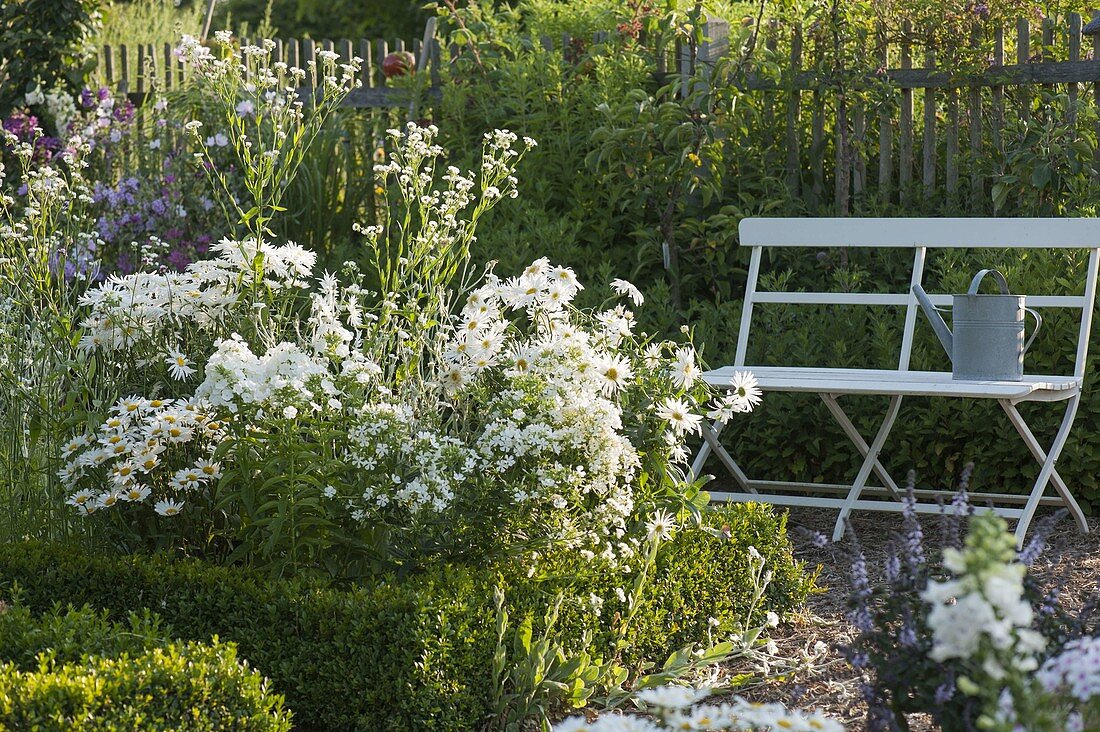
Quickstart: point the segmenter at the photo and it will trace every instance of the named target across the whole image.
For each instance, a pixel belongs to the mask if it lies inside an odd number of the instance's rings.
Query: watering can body
[[[972,381],[1020,381],[1023,376],[1023,357],[1041,328],[1042,320],[1038,313],[1025,305],[1025,296],[1011,294],[1004,276],[996,270],[982,270],[975,276],[967,293],[953,296],[952,317],[954,332],[949,329],[921,286],[915,283],[912,290],[951,359],[953,379]],[[1001,294],[977,294],[982,278],[991,273],[1000,285]],[[1025,316],[1029,312],[1036,320],[1036,326],[1030,338],[1025,341]]]

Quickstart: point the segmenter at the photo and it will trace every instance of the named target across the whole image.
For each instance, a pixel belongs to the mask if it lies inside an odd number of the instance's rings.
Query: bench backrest
[[[1091,250],[1083,295],[1027,295],[1028,306],[1039,307],[1068,307],[1081,309],[1074,375],[1081,378],[1084,374],[1100,261],[1100,219],[900,218],[746,218],[739,223],[740,246],[752,248],[734,366],[745,366],[754,303],[820,304],[905,307],[905,318],[898,370],[908,371],[919,304],[911,291],[912,284],[922,284],[927,251],[931,248],[1062,248]],[[914,249],[914,255],[909,292],[884,294],[808,292],[757,292],[762,252],[765,247],[798,247],[821,248],[859,247]],[[952,295],[941,294],[929,296],[936,306],[952,305]]]

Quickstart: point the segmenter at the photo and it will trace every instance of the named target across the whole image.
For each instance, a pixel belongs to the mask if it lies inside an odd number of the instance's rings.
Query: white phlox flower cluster
[[[361,478],[364,487],[362,496],[352,496],[347,505],[354,518],[363,519],[374,508],[398,507],[415,512],[425,509],[440,512],[448,508],[468,477],[475,477],[478,466],[476,454],[459,439],[442,434],[437,430],[418,426],[415,416],[409,406],[383,403],[364,406],[357,415],[356,424],[348,431],[349,461],[362,471]]]
[[[256,355],[238,334],[230,338],[218,340],[206,366],[205,379],[196,391],[196,397],[215,407],[224,407],[235,414],[242,406],[256,407],[271,413],[306,405],[317,411],[330,407],[338,408],[340,392],[331,378],[327,360],[288,342],[276,344],[261,355]]]
[[[121,504],[154,502],[154,509],[163,516],[177,515],[183,506],[182,497],[221,477],[221,466],[212,460],[214,449],[225,434],[225,423],[213,417],[209,405],[199,400],[160,400],[131,396],[119,400],[111,409],[111,416],[92,433],[74,438],[64,447],[65,466],[58,472],[62,482],[71,488],[79,488],[66,500],[84,516]],[[168,466],[170,456],[177,456],[185,462],[185,467],[173,471]],[[95,488],[79,487],[89,484]]]
[[[800,732],[843,732],[844,726],[820,713],[791,710],[779,703],[762,704],[752,703],[735,696],[732,701],[715,705],[697,704],[709,694],[711,690],[676,686],[667,686],[639,691],[635,696],[645,704],[656,719],[635,715],[604,714],[591,723],[581,716],[565,720],[554,727],[554,732],[671,732],[675,730],[696,730],[700,732],[726,730],[745,732],[789,730]]]

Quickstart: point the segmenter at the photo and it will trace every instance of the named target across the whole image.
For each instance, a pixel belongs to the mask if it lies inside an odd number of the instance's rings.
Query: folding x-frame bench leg
[[[1019,520],[1015,533],[1018,547],[1022,547],[1024,538],[1048,483],[1052,483],[1067,508],[1074,517],[1082,532],[1088,533],[1089,527],[1084,513],[1070,492],[1067,485],[1057,471],[1055,465],[1068,437],[1080,400],[1080,394],[1073,396],[1068,405],[1061,425],[1049,452],[1045,452],[1013,403],[1008,400],[999,400],[1000,404],[1027,445],[1034,458],[1042,465],[1028,501]]]
[[[821,398],[835,419],[858,450],[862,458],[866,459],[870,451],[868,444],[839,404],[837,396],[833,394],[820,394]],[[894,498],[900,500],[899,490],[897,485],[876,456],[873,463],[873,469],[875,473]]]
[[[890,432],[898,414],[902,398],[901,395],[893,395],[891,399],[884,420],[871,444],[868,448],[863,462],[837,518],[833,534],[833,541],[837,541],[844,535],[845,523],[878,461],[878,456]]]
[[[703,423],[702,430],[704,442],[692,463],[689,476],[694,479],[700,476],[707,457],[713,451],[724,465],[730,472],[743,491],[751,493],[758,492],[751,486],[747,476],[724,447],[720,444],[719,437],[725,425],[718,420],[710,424]]]

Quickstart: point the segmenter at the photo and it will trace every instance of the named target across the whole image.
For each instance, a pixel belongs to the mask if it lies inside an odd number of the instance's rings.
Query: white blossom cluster
[[[226,98],[238,98],[235,110],[240,118],[256,119],[265,118],[271,123],[277,146],[265,146],[264,154],[273,159],[277,158],[281,144],[292,137],[292,126],[301,124],[305,118],[304,105],[301,95],[303,86],[308,79],[315,97],[313,104],[330,105],[362,84],[358,77],[362,60],[356,57],[339,64],[339,54],[324,50],[317,52],[320,63],[315,59],[307,60],[305,69],[292,66],[275,58],[276,43],[269,39],[262,40],[262,46],[246,45],[236,50],[231,32],[218,30],[213,41],[224,49],[223,53],[215,54],[195,37],[184,34],[174,54],[191,67]],[[253,141],[242,129],[230,131],[234,142],[250,149]],[[184,126],[197,136],[202,125],[196,120]],[[230,143],[229,136],[222,143],[215,135],[211,140],[219,146]]]
[[[58,475],[67,486],[74,487],[80,482],[91,483],[100,487],[76,490],[67,501],[84,516],[123,503],[152,503],[156,512],[166,516],[178,515],[183,506],[182,496],[220,477],[222,467],[212,460],[213,449],[225,434],[225,423],[214,418],[207,404],[197,400],[158,400],[132,396],[119,400],[111,409],[111,416],[92,433],[75,438],[65,447],[63,455],[67,462]],[[168,465],[169,454],[185,456],[187,465],[173,471]]]
[[[842,732],[844,728],[842,724],[817,712],[804,712],[792,710],[779,703],[761,704],[749,702],[736,696],[730,702],[714,705],[697,704],[709,694],[711,690],[677,686],[667,686],[640,691],[636,695],[654,714],[656,719],[635,715],[606,714],[591,722],[584,717],[570,718],[554,727],[554,732],[671,732],[675,730],[696,730],[700,732],[726,730],[745,732],[789,730],[796,732]]]
[[[268,409],[279,408],[287,418],[295,418],[299,404],[309,404],[319,411],[322,403],[331,408],[340,409],[339,391],[330,377],[327,361],[288,342],[276,344],[261,355],[256,355],[238,334],[230,338],[218,340],[205,368],[205,379],[196,391],[196,397],[216,407],[222,407],[235,414],[243,404],[260,409],[257,418],[262,419]]]
[[[70,124],[77,114],[75,99],[65,90],[58,88],[54,88],[44,92],[39,83],[35,88],[24,95],[24,103],[29,106],[44,105],[50,117],[54,120],[58,132],[62,135],[67,133]]]
[[[1033,671],[1039,666],[1035,655],[1045,647],[1045,640],[1041,634],[1031,629],[1034,614],[1031,605],[1024,597],[1023,579],[1027,569],[1022,563],[996,561],[974,562],[975,549],[960,550],[948,548],[943,553],[943,565],[957,575],[955,579],[939,582],[931,581],[921,597],[933,605],[927,620],[933,632],[933,646],[929,657],[940,662],[951,658],[970,659],[978,656],[984,640],[996,651],[1012,655],[1012,668],[1025,672]],[[993,680],[1004,678],[1007,669],[991,654],[982,654],[982,669]]]
[[[215,259],[191,262],[183,273],[139,273],[123,276],[114,275],[81,297],[80,304],[91,309],[81,324],[83,331],[80,344],[85,351],[117,351],[131,347],[137,340],[161,333],[166,328],[182,322],[192,323],[200,328],[210,328],[237,304],[240,290],[258,282],[273,290],[305,286],[317,255],[291,242],[281,246],[253,240],[239,241],[224,239],[211,249],[218,255]]]
[[[416,416],[408,406],[383,403],[367,405],[360,410],[348,435],[350,462],[362,471],[363,493],[348,501],[348,509],[360,520],[368,516],[373,509],[399,507],[414,511],[427,510],[441,512],[448,508],[467,479],[475,476],[478,469],[477,455],[462,440],[426,426],[419,426]]]

